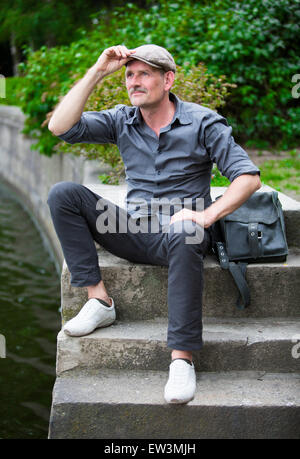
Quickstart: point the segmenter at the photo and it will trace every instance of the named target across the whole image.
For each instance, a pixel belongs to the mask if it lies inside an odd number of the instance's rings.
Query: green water
[[[0,184],[0,334],[5,336],[6,358],[0,358],[0,439],[10,439],[14,438],[29,439],[47,438],[48,427],[53,385],[55,380],[55,367],[56,337],[60,327],[60,279],[53,262],[43,244],[40,234],[29,216],[7,188]]]

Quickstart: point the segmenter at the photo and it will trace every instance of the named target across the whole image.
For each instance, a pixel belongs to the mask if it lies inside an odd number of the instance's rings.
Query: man
[[[53,220],[71,276],[71,285],[87,288],[89,299],[78,315],[64,326],[65,333],[75,336],[86,334],[98,327],[110,325],[115,319],[115,308],[102,280],[94,240],[116,255],[138,263],[148,263],[168,266],[168,345],[172,350],[169,378],[165,388],[165,400],[170,403],[186,403],[194,397],[196,381],[191,352],[202,348],[202,315],[203,259],[210,248],[212,226],[218,219],[235,210],[261,186],[259,172],[242,148],[235,143],[231,135],[231,129],[223,117],[203,106],[182,101],[170,92],[175,77],[176,67],[173,57],[164,48],[154,45],[144,45],[130,51],[124,46],[114,46],[105,50],[86,74],[67,94],[53,113],[49,127],[53,134],[72,144],[76,142],[117,144],[124,162],[128,187],[127,210],[116,208],[119,221],[130,223],[127,232],[120,231],[120,222],[116,231],[104,232],[97,224],[103,215],[105,206],[110,204],[83,186],[68,182],[58,183],[51,189],[48,200]],[[83,112],[86,101],[97,84],[106,76],[118,70],[126,65],[126,86],[132,106],[118,105],[114,109],[97,112]],[[210,194],[211,170],[214,161],[219,169],[232,182],[223,196],[212,204]],[[190,201],[193,205],[179,209],[174,206],[169,215],[163,209],[153,213],[150,203],[161,199],[171,201],[177,199]],[[158,219],[158,231],[132,231],[132,217],[149,223],[154,213]],[[198,199],[203,201],[202,209],[194,205]],[[197,235],[189,241],[191,234]]]

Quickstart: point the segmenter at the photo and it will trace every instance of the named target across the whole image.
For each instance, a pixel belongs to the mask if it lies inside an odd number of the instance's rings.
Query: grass
[[[300,196],[300,155],[294,150],[289,151],[291,152],[287,152],[287,157],[283,159],[273,160],[267,161],[260,165],[261,174],[261,178],[262,182],[268,185],[281,192],[289,194],[289,191],[293,191]]]
[[[295,150],[287,151],[284,159],[280,158],[267,161],[258,166],[261,172],[261,179],[262,183],[270,186],[278,191],[289,194],[292,191],[296,199],[300,199],[300,156],[299,151]],[[211,184],[213,186],[228,186],[230,183],[227,178],[223,177],[215,167],[213,170],[213,176]]]

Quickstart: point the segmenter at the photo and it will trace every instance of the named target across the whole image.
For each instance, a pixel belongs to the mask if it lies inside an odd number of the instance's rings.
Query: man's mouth
[[[145,90],[139,89],[133,89],[130,91],[130,95],[138,95],[145,94],[146,92]]]

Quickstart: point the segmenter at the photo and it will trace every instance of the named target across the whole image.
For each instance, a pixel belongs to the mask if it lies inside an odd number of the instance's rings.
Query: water
[[[47,438],[50,411],[55,374],[56,337],[60,327],[60,280],[54,264],[44,246],[40,235],[29,215],[14,198],[9,190],[0,184],[0,334],[5,336],[6,344],[6,358],[0,358],[0,439],[20,438],[25,439],[32,438],[36,439]]]

